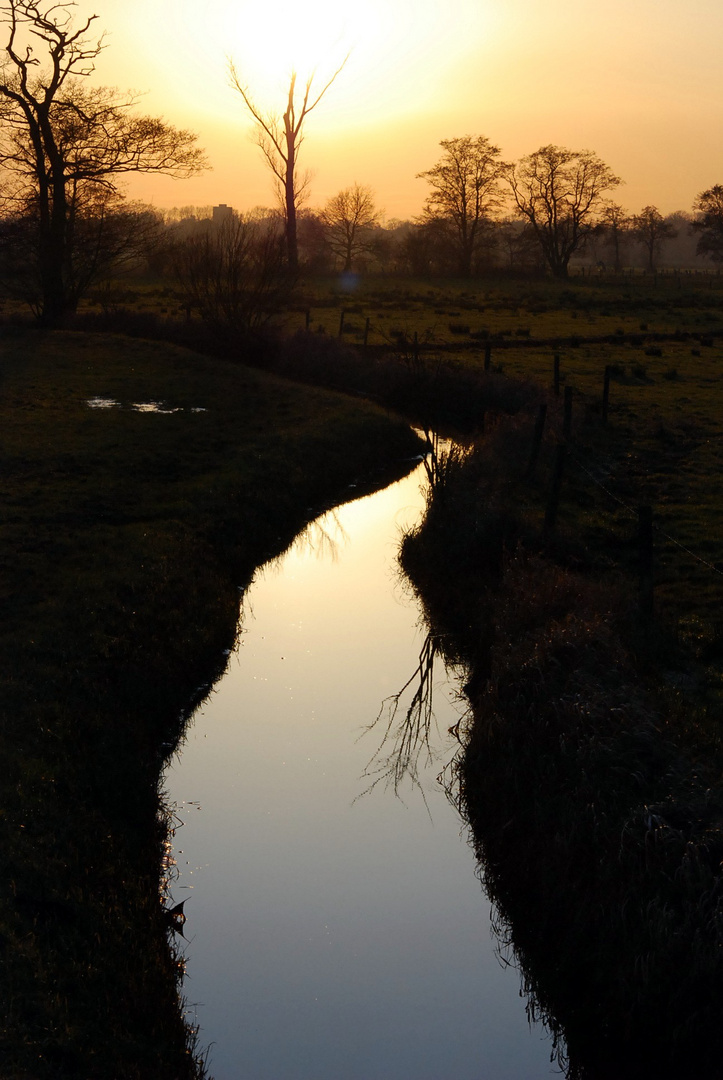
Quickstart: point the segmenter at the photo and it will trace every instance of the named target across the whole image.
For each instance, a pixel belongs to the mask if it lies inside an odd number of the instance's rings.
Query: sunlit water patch
[[[384,774],[395,752],[394,733],[382,746],[386,710],[425,658],[428,645],[414,599],[395,568],[400,534],[422,513],[422,468],[403,481],[323,517],[285,555],[260,573],[245,598],[239,647],[209,701],[196,715],[179,760],[165,778],[183,827],[175,834],[179,878],[173,885],[173,902],[186,901],[187,996],[210,1054],[210,1073],[218,1080],[532,1080],[557,1074],[549,1062],[549,1042],[540,1028],[529,1029],[515,971],[500,965],[490,931],[488,903],[475,876],[475,859],[437,777],[456,748],[450,732],[461,716],[457,690],[439,662],[422,668],[434,694],[428,739],[414,763],[417,776]],[[398,717],[404,717],[417,684],[414,678],[399,702]]]
[[[180,408],[168,406],[161,402],[151,401],[147,402],[134,403],[130,406],[134,411],[146,413],[171,414],[182,411]]]
[[[160,401],[133,402],[127,407],[133,411],[144,413],[171,414],[182,412],[198,413],[207,411],[202,407],[192,407],[188,409],[180,407],[174,407]],[[108,409],[124,407],[121,402],[114,399],[97,396],[86,400],[86,405],[93,409]]]

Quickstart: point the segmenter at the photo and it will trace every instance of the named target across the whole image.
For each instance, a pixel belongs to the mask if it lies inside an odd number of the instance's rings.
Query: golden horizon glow
[[[689,0],[683,11],[676,0],[609,0],[605,6],[583,4],[575,0],[493,0],[310,0],[303,6],[284,0],[151,0],[103,0],[99,6],[80,0],[77,15],[98,11],[98,28],[108,31],[108,48],[99,62],[98,81],[147,90],[142,109],[197,132],[215,171],[181,184],[159,178],[133,178],[128,190],[161,206],[228,202],[240,209],[274,204],[273,188],[253,138],[252,125],[237,92],[229,86],[227,62],[231,57],[260,109],[282,112],[290,68],[297,68],[300,79],[316,65],[319,88],[349,52],[348,63],[309,120],[300,166],[314,173],[310,203],[318,207],[339,190],[355,182],[370,185],[390,216],[407,217],[420,213],[426,188],[415,175],[435,164],[440,140],[466,134],[488,136],[511,161],[549,142],[596,151],[625,182],[617,197],[632,213],[652,202],[664,212],[690,209],[697,192],[723,180],[723,153],[716,135],[723,124],[723,70],[717,54],[723,29],[723,7],[718,0]]]

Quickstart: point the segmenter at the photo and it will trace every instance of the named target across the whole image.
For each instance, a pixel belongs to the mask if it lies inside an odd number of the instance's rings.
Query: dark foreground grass
[[[6,330],[0,349],[0,589],[3,617],[0,627],[0,931],[3,941],[0,1075],[14,1080],[178,1078],[202,1075],[202,1064],[179,1005],[180,966],[159,898],[166,830],[157,790],[159,773],[181,730],[190,705],[204,695],[235,638],[240,590],[263,559],[279,552],[314,511],[346,497],[349,483],[373,486],[385,468],[400,474],[418,445],[406,427],[371,407],[167,346],[103,336]],[[92,408],[88,402],[100,398],[118,405]]]
[[[531,1013],[547,1022],[569,1079],[705,1076],[717,1073],[723,1046],[719,1017],[723,996],[723,800],[718,759],[701,760],[689,740],[694,725],[684,703],[656,687],[649,667],[642,671],[629,644],[629,609],[616,590],[534,560],[516,559],[507,564],[495,606],[496,625],[487,684],[472,696],[475,718],[458,769],[460,805],[473,830],[487,888],[497,905],[502,943],[516,950]]]

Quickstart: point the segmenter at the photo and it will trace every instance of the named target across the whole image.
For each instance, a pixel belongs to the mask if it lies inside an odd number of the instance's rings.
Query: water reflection
[[[170,414],[187,411],[193,413],[206,412],[205,407],[192,407],[188,409],[171,406],[164,402],[158,401],[133,402],[127,407],[133,411],[142,413],[165,414]],[[100,396],[95,396],[86,400],[86,405],[92,409],[115,409],[123,407],[119,400]]]
[[[367,733],[382,731],[382,738],[377,750],[364,770],[364,777],[372,781],[363,794],[371,792],[380,783],[392,789],[398,798],[403,786],[407,781],[425,796],[419,776],[435,762],[445,761],[444,773],[451,765],[449,743],[433,748],[434,737],[440,738],[439,726],[434,713],[435,691],[435,670],[442,664],[445,680],[450,674],[454,679],[455,669],[447,667],[443,658],[438,637],[429,631],[424,638],[415,670],[399,690],[384,700],[375,721],[366,729]],[[459,747],[458,735],[461,719],[446,730],[455,742],[454,751]],[[412,691],[405,709],[403,703]],[[400,708],[405,710],[400,717]]]
[[[339,556],[340,551],[349,541],[349,535],[345,530],[337,510],[332,509],[311,521],[298,533],[287,550],[267,564],[265,569],[273,568],[282,573],[285,561],[290,552],[300,555],[310,554],[320,560],[327,559],[335,562]]]
[[[434,775],[423,768],[429,746],[433,757],[450,743],[445,733],[459,721],[456,688],[434,658],[435,646],[420,639],[416,601],[400,580],[395,562],[401,533],[418,519],[423,503],[421,470],[383,492],[341,508],[279,563],[259,574],[245,602],[244,631],[223,680],[197,715],[180,762],[166,780],[184,826],[177,834],[175,904],[186,899],[187,1000],[196,1004],[202,1044],[211,1044],[210,1073],[218,1080],[532,1080],[550,1075],[548,1044],[539,1032],[528,1029],[516,974],[501,970],[491,945],[487,909],[459,821]],[[397,799],[380,784],[371,796],[360,800],[370,741],[358,737],[385,698],[391,705],[415,668],[421,685],[434,691],[434,716],[443,735],[437,745],[431,707],[413,682],[406,688],[416,703],[410,724],[423,738],[414,773],[425,798]],[[392,741],[410,706],[401,697],[389,730]],[[411,737],[399,732],[415,761]]]

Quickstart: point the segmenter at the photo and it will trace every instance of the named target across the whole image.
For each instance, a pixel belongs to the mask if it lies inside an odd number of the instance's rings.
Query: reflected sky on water
[[[549,1063],[550,1044],[542,1028],[529,1029],[516,971],[500,967],[489,928],[489,904],[475,875],[474,857],[436,777],[455,749],[448,731],[463,711],[440,663],[435,682],[435,758],[421,779],[426,800],[411,783],[399,799],[381,784],[367,795],[365,773],[383,732],[367,731],[385,698],[399,691],[417,666],[425,635],[412,594],[399,578],[395,560],[402,530],[418,519],[423,506],[421,469],[384,491],[337,509],[280,560],[261,571],[244,601],[243,631],[227,672],[193,722],[182,755],[165,780],[183,826],[175,835],[179,877],[172,890],[175,902],[186,898],[187,1000],[195,1009],[202,1045],[211,1043],[210,1072],[217,1080],[532,1080],[561,1074]]]

